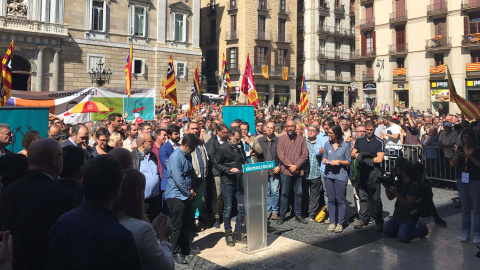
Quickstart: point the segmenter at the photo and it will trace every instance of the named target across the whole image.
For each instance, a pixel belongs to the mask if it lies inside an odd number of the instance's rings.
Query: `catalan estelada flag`
[[[10,45],[2,61],[1,67],[2,69],[2,82],[3,84],[0,90],[0,106],[2,107],[6,106],[7,100],[11,97],[12,85],[12,56],[14,45],[14,41],[12,40]],[[41,91],[41,89],[37,89],[37,91]]]
[[[178,106],[177,102],[177,98],[176,87],[177,87],[172,56],[172,55],[170,52],[170,57],[167,70],[167,78],[165,87],[166,89],[165,95],[172,103],[176,108]]]
[[[224,105],[229,105],[229,102],[231,90],[231,82],[228,69],[226,64],[225,55],[224,53],[223,55],[223,62],[222,66],[223,70],[223,89],[225,93],[224,101]]]
[[[469,101],[462,97],[457,94],[451,75],[448,66],[447,67],[447,73],[449,90],[451,98],[450,101],[456,103],[459,108],[464,116],[469,120],[473,120],[475,119],[480,118],[480,106],[475,103],[471,101]]]
[[[309,104],[307,90],[307,88],[305,80],[305,76],[303,73],[302,82],[300,98],[300,102],[299,106],[300,110],[301,113],[305,113],[308,110]]]
[[[190,101],[189,105],[189,109],[187,115],[189,117],[196,111],[200,109],[200,102],[201,104],[200,95],[199,81],[198,64],[198,58],[197,61],[194,78],[193,85],[191,91]]]
[[[132,42],[129,53],[127,57],[125,72],[126,74],[126,93],[130,98],[131,90],[131,84],[132,70],[133,52],[133,44]]]

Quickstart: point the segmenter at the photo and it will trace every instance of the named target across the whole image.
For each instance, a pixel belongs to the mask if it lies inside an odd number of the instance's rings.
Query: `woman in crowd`
[[[108,142],[108,146],[112,148],[122,148],[123,146],[123,140],[120,134],[121,133],[115,132],[110,137]]]
[[[462,212],[462,225],[461,242],[467,242],[470,236],[471,222],[471,212],[473,211],[474,220],[473,223],[474,230],[473,237],[473,242],[476,246],[480,244],[480,160],[480,149],[478,145],[478,139],[473,129],[469,128],[462,132],[461,139],[464,147],[459,147],[455,153],[453,163],[456,167],[456,172],[457,186],[460,197]]]
[[[351,154],[351,148],[349,144],[343,140],[343,133],[340,126],[332,126],[328,132],[329,138],[324,147],[324,154],[323,163],[326,164],[325,171],[325,188],[327,193],[330,224],[327,231],[341,233],[343,230],[343,225],[345,221],[346,201],[346,191],[348,176],[347,166],[350,166]]]
[[[132,233],[136,243],[143,270],[159,269],[166,270],[174,270],[175,266],[171,251],[171,247],[168,241],[171,233],[170,221],[168,217],[163,215],[159,216],[150,224],[143,210],[144,194],[146,180],[143,174],[133,169],[125,170],[125,175],[120,194],[113,207],[114,213],[118,216],[120,223]]]
[[[107,154],[111,149],[114,149],[112,147],[108,146],[109,136],[110,138],[109,133],[107,129],[105,128],[98,128],[95,134],[96,142],[96,144],[94,145],[92,154],[94,157]]]
[[[17,154],[21,154],[27,156],[28,154],[28,148],[30,145],[32,143],[40,138],[39,132],[33,130],[29,130],[23,135],[22,142],[22,147],[25,149],[21,151]]]

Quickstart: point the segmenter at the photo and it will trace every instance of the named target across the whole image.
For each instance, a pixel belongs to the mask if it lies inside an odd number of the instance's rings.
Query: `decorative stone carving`
[[[27,5],[27,0],[9,0],[9,1],[7,5],[8,10],[7,11],[7,15],[21,17],[26,17],[27,15],[28,6]]]

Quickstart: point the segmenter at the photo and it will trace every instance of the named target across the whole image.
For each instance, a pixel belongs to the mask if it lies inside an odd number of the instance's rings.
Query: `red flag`
[[[252,105],[256,106],[260,103],[254,80],[252,71],[249,59],[249,55],[247,53],[247,60],[244,73],[243,75],[241,87],[240,87],[242,92],[248,97],[248,105]]]
[[[126,68],[125,67],[126,79],[126,93],[130,98],[131,90],[131,84],[132,70],[133,52],[133,43],[131,43],[131,45],[129,53],[127,57]]]

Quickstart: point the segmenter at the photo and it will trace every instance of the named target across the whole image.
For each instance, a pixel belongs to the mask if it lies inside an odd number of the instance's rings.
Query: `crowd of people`
[[[321,222],[327,224],[327,232],[342,233],[350,222],[356,230],[374,224],[386,237],[396,237],[403,242],[428,235],[428,228],[419,218],[433,216],[437,225],[448,226],[439,216],[432,201],[433,193],[426,176],[456,180],[462,206],[462,223],[461,242],[470,240],[473,213],[473,244],[480,244],[480,149],[478,143],[480,121],[468,122],[459,114],[440,115],[412,110],[391,113],[383,107],[381,114],[367,108],[351,108],[324,106],[300,113],[297,106],[268,106],[264,104],[255,108],[254,133],[249,132],[252,123],[238,118],[230,123],[223,123],[222,105],[202,104],[201,109],[191,115],[170,105],[156,106],[156,120],[148,121],[138,118],[130,122],[125,121],[127,115],[111,113],[105,121],[66,124],[62,118],[51,115],[47,138],[41,138],[37,131],[29,131],[23,136],[21,153],[12,153],[8,150],[13,135],[8,125],[0,123],[0,223],[1,227],[0,268],[4,269],[174,269],[175,263],[187,264],[186,256],[197,253],[190,245],[192,232],[211,227],[224,229],[226,245],[230,246],[247,241],[242,165],[273,160],[276,166],[268,171],[268,219],[280,226],[291,217],[297,223]],[[384,224],[382,189],[389,200],[396,200],[393,216]],[[354,216],[346,216],[348,184],[353,186]],[[396,162],[384,165],[387,158]]]

